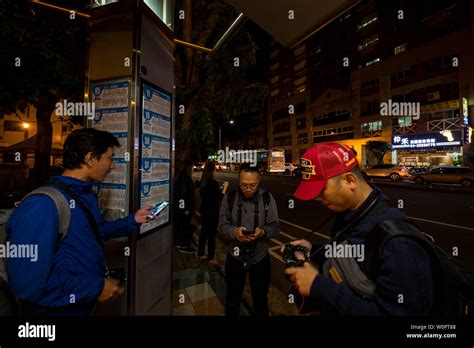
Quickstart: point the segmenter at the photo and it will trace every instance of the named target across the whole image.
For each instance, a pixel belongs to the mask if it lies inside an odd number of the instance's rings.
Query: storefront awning
[[[282,45],[286,47],[292,47],[342,14],[360,2],[360,0],[276,0],[269,1],[254,0],[226,0],[226,2],[235,8],[253,21],[272,36],[276,40]],[[295,19],[290,19],[293,13]]]

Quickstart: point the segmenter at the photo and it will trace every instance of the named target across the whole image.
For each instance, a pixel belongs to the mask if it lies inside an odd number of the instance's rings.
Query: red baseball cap
[[[302,200],[309,200],[313,199],[319,195],[325,186],[329,178],[342,174],[351,170],[358,165],[357,159],[354,151],[346,145],[332,142],[321,143],[314,146],[307,150],[301,159],[301,164],[302,180],[294,194],[295,197]]]

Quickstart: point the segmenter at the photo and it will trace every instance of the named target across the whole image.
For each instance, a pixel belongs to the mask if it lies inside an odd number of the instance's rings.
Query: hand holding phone
[[[243,230],[243,234],[246,235],[251,235],[255,233],[255,230]]]
[[[155,206],[151,211],[149,215],[148,214],[148,219],[151,220],[153,219],[163,211],[169,204],[168,200],[163,202],[159,203],[158,202]]]

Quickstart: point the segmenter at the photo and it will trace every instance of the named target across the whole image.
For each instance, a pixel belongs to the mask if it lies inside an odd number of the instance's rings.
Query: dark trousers
[[[191,214],[187,215],[182,212],[178,211],[175,216],[175,235],[176,243],[182,245],[191,245],[192,241],[192,237],[194,229],[194,227],[191,223],[192,218]]]
[[[202,215],[202,227],[200,237],[199,239],[198,256],[204,255],[206,242],[208,242],[208,260],[214,259],[215,254],[216,238],[218,223],[218,216],[208,216]]]
[[[268,293],[271,277],[271,265],[268,253],[261,261],[254,265],[250,265],[250,269],[244,269],[242,262],[230,255],[227,256],[225,268],[226,278],[226,301],[225,316],[238,316],[240,313],[240,307],[247,274],[249,273],[250,286],[253,302],[254,316],[268,316]]]

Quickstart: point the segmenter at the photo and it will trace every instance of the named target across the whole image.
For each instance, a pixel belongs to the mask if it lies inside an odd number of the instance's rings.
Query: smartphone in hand
[[[168,200],[163,202],[159,203],[158,202],[155,206],[151,211],[149,215],[147,216],[149,220],[151,220],[153,219],[163,211],[169,204]]]

